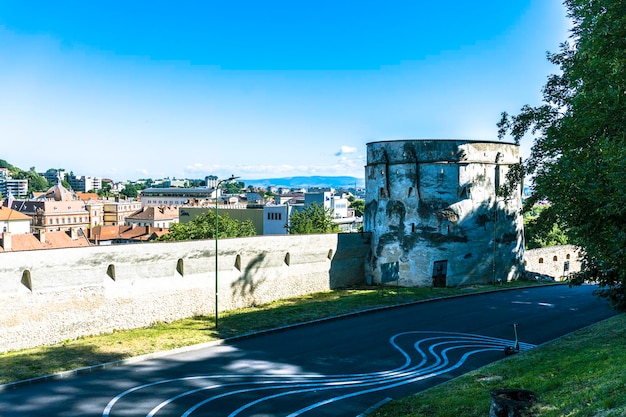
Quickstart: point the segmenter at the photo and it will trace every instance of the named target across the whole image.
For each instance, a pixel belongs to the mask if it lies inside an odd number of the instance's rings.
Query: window
[[[539,258],[538,263],[542,264],[543,262],[544,264],[544,259],[543,258]]]
[[[558,261],[558,257],[556,256],[554,256],[553,259],[553,261],[556,261],[554,262]]]
[[[282,213],[275,213],[269,212],[267,218],[269,220],[281,220],[282,218]]]

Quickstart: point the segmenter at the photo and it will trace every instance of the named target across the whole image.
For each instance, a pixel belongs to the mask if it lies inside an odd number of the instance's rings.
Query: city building
[[[207,188],[213,188],[213,189],[217,188],[219,180],[217,176],[212,176],[214,175],[205,177],[205,183]]]
[[[54,184],[60,179],[61,181],[66,180],[68,175],[66,171],[64,170],[49,169],[45,172],[39,174],[47,180],[49,184]]]
[[[0,233],[22,234],[31,233],[31,217],[5,206],[0,206]]]
[[[283,235],[288,234],[288,226],[290,217],[294,206],[288,204],[284,205],[265,205],[263,208],[263,235]]]
[[[348,217],[348,199],[334,195],[334,191],[319,191],[317,192],[307,192],[304,196],[304,205],[315,204],[322,205],[325,209],[333,212],[333,218],[344,218]]]
[[[275,196],[274,197],[274,204],[279,205],[289,204],[294,205],[304,205],[305,201],[305,192],[301,191],[295,192],[291,191],[286,193],[281,193]]]
[[[96,191],[102,189],[102,179],[98,177],[76,176],[72,175],[68,175],[67,180],[71,187],[74,191],[87,192],[94,190]]]
[[[100,226],[104,224],[104,200],[89,200],[85,202],[85,208],[89,213],[89,218],[90,222],[89,227],[93,227]]]
[[[28,195],[28,179],[14,179],[9,176],[1,175],[0,178],[0,192],[3,198],[7,198],[9,192],[13,194],[13,196],[20,197],[24,197]]]
[[[164,186],[169,187],[185,187],[188,183],[188,181],[187,180],[167,179],[164,182]]]
[[[311,204],[317,204],[323,206],[326,210],[331,212],[333,216],[333,221],[339,228],[341,232],[357,232],[362,222],[361,219],[357,219],[354,215],[354,210],[349,209],[349,203],[347,198],[335,194],[335,190],[329,188],[324,191],[308,192],[304,194],[304,206]],[[323,190],[319,188],[316,188],[316,190]]]
[[[147,188],[141,191],[139,196],[142,206],[147,207],[167,206],[174,207],[189,205],[192,206],[198,206],[209,205],[211,201],[214,201],[216,197],[216,189],[203,187],[189,188],[176,188],[170,187],[168,188]]]
[[[32,230],[36,232],[71,231],[74,229],[87,229],[90,224],[90,213],[86,208],[85,203],[77,197],[74,193],[67,189],[59,182],[45,193],[36,198],[30,199],[15,199],[12,201],[11,208],[29,216],[32,220]]]
[[[178,223],[179,219],[179,213],[178,208],[166,207],[159,207],[147,206],[127,216],[125,220],[126,225],[133,226],[149,226],[157,228],[169,228],[171,223]]]
[[[101,224],[105,226],[117,226],[126,224],[126,218],[142,209],[142,203],[139,201],[124,200],[112,201],[105,200],[103,203],[103,221]]]

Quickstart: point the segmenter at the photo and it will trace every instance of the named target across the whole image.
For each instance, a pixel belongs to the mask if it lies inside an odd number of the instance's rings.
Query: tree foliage
[[[559,224],[559,220],[555,216],[551,206],[534,206],[531,210],[524,214],[524,230],[526,246],[527,249],[533,249],[561,245],[565,245],[569,243],[567,236],[564,230],[564,226]]]
[[[102,181],[102,186],[98,191],[97,189],[97,194],[101,197],[108,197],[111,193],[112,188],[112,184],[110,182],[106,182]]]
[[[133,184],[129,183],[124,186],[124,188],[119,193],[123,195],[130,198],[135,198],[138,196],[138,192],[136,187]],[[110,189],[110,184],[109,187]]]
[[[326,208],[322,205],[315,203],[303,207],[305,208],[301,210],[294,210],[290,217],[290,224],[288,229],[290,234],[312,234],[335,233],[339,232],[339,228],[337,224],[333,222],[333,214],[332,210]]]
[[[360,199],[353,199],[348,201],[350,201],[350,206],[355,212],[355,216],[358,217],[363,217],[364,212],[365,208],[365,201]]]
[[[565,4],[573,24],[570,41],[562,44],[559,52],[548,55],[548,59],[560,68],[560,73],[549,77],[543,89],[543,104],[536,107],[524,106],[518,115],[503,114],[499,126],[500,138],[510,132],[517,144],[524,135],[531,133],[534,137],[531,154],[511,181],[520,180],[523,175],[532,176],[534,193],[527,205],[545,199],[551,203],[549,214],[566,226],[569,239],[584,249],[584,268],[573,282],[594,281],[600,284],[600,295],[607,298],[618,311],[626,312],[626,172],[626,0],[566,0]]]
[[[243,182],[237,181],[225,181],[221,184],[221,188],[225,189],[227,194],[238,194],[242,191],[241,190],[245,188],[245,184]]]
[[[157,239],[164,241],[179,241],[188,240],[211,239],[215,239],[216,221],[214,210],[209,210],[187,223],[175,223],[170,225],[169,233]],[[254,226],[250,220],[239,221],[231,218],[228,214],[218,215],[218,239],[237,237],[256,236],[256,231]]]
[[[43,192],[49,190],[49,184],[47,180],[36,172],[33,166],[29,171],[25,171],[19,170],[15,175],[14,173],[13,178],[18,179],[24,179],[28,180],[28,193],[37,192]]]

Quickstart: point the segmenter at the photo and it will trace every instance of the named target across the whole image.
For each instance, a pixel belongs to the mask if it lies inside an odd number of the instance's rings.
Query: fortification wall
[[[53,343],[82,336],[110,332],[117,329],[139,328],[160,321],[167,321],[215,312],[215,240],[168,242],[117,246],[0,253],[0,352]],[[218,275],[219,311],[267,303],[275,300],[359,284],[363,284],[365,256],[369,251],[369,233],[292,236],[269,236],[219,240]]]
[[[578,272],[581,270],[581,249],[572,245],[565,245],[537,249],[525,250],[524,263],[526,272],[549,276],[559,281],[571,273]]]
[[[403,286],[454,286],[472,284],[484,284],[519,278],[523,270],[523,220],[520,214],[521,196],[519,189],[506,199],[495,194],[505,180],[510,167],[519,162],[519,147],[513,144],[465,140],[407,140],[367,143],[366,189],[364,230],[372,233],[372,250],[366,269],[368,280],[377,283],[391,283]]]

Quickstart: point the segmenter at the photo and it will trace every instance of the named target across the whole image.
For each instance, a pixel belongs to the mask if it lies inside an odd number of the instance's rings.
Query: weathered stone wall
[[[388,282],[405,286],[454,286],[473,283],[486,283],[517,278],[523,270],[523,225],[520,213],[521,197],[519,191],[509,198],[496,197],[496,190],[502,184],[511,165],[519,162],[518,146],[506,143],[462,140],[399,140],[367,143],[366,190],[364,230],[372,233],[372,251],[366,267],[367,280],[375,283]]]
[[[200,314],[215,314],[215,240],[140,244],[133,245],[0,253],[0,352],[51,343],[83,336],[145,326],[158,321],[168,321]],[[280,299],[363,283],[365,257],[369,250],[369,233],[295,236],[270,236],[219,240],[218,274],[220,311],[257,305]]]
[[[571,273],[578,272],[581,270],[581,249],[572,245],[563,245],[529,250],[525,250],[524,263],[527,272],[549,276],[559,281]]]

